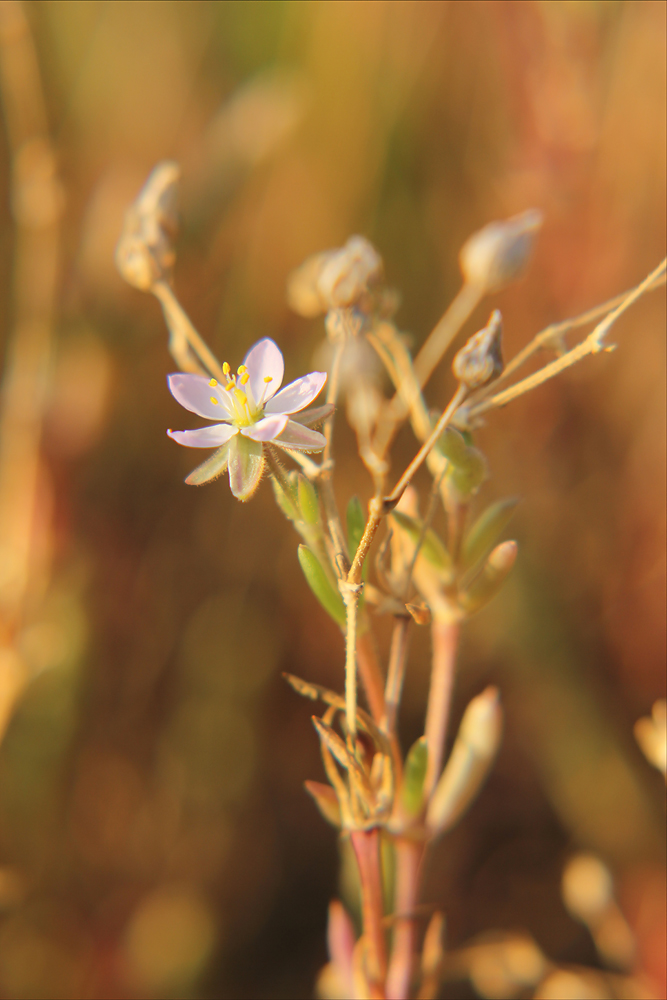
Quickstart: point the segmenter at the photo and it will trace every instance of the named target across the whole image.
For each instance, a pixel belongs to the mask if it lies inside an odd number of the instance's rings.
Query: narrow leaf
[[[425,533],[421,547],[420,554],[433,566],[442,572],[449,573],[452,567],[451,556],[440,539],[430,527]],[[391,516],[398,526],[407,533],[411,541],[416,545],[422,537],[422,523],[400,511],[394,510]]]
[[[298,499],[300,512],[303,519],[308,525],[315,525],[319,522],[320,514],[317,493],[312,483],[304,476],[299,473],[298,480]]]
[[[335,792],[330,786],[319,782],[307,780],[304,784],[307,791],[311,795],[323,817],[330,823],[335,826],[340,828],[342,823],[340,806]]]
[[[423,788],[428,759],[428,750],[426,738],[422,736],[413,744],[406,758],[402,791],[402,802],[407,813],[412,816],[417,816],[421,811],[423,804]]]
[[[348,504],[346,514],[348,544],[349,556],[351,562],[353,560],[364,532],[366,520],[364,513],[363,508],[358,496],[353,495]]]
[[[344,626],[346,621],[345,607],[341,595],[334,588],[314,553],[306,545],[299,545],[298,550],[298,558],[305,577],[312,591],[322,606],[338,625]]]
[[[465,591],[460,594],[459,601],[461,607],[468,615],[472,615],[487,605],[498,593],[515,562],[518,549],[516,541],[508,541],[496,546],[488,557],[480,573]]]
[[[518,503],[520,498],[513,497],[498,501],[488,507],[474,523],[468,532],[463,542],[462,549],[462,562],[464,570],[471,569],[492,547],[509,522]]]

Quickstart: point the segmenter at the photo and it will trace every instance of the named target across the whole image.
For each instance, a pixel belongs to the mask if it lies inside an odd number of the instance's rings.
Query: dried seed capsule
[[[452,371],[461,384],[472,390],[480,388],[502,373],[504,366],[502,355],[502,317],[499,310],[494,310],[486,326],[471,338],[457,354],[453,360]]]
[[[176,163],[166,161],[155,167],[137,198],[126,214],[122,233],[116,248],[116,265],[123,278],[130,284],[144,291],[150,290],[156,282],[169,279],[175,258],[172,240],[176,227],[175,206],[180,169]]]
[[[535,236],[542,224],[542,212],[532,209],[504,221],[491,223],[469,237],[460,252],[459,259],[461,270],[467,283],[474,285],[484,294],[496,292],[518,277],[530,257]]]

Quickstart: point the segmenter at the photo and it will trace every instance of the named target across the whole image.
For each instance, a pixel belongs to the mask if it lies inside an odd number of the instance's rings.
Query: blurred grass
[[[534,263],[525,280],[496,298],[505,318],[508,356],[538,329],[635,284],[665,253],[665,4],[652,2],[262,2],[50,2],[28,3],[65,198],[55,373],[40,453],[43,511],[35,538],[33,598],[18,646],[35,674],[0,749],[0,906],[0,994],[15,997],[307,996],[323,953],[324,906],[335,889],[335,844],[300,787],[321,768],[307,710],[278,679],[281,668],[340,689],[343,644],[309,594],[297,566],[296,545],[265,484],[250,505],[236,504],[223,481],[195,491],[181,484],[192,463],[163,433],[180,418],[164,383],[171,366],[157,305],[121,283],[112,253],[125,209],[156,161],[171,156],[183,164],[182,228],[175,284],[183,303],[217,354],[235,364],[258,336],[272,335],[285,350],[288,379],[301,373],[322,340],[322,328],[288,313],[285,277],[304,256],[361,231],[376,243],[403,298],[398,322],[419,345],[459,286],[456,257],[461,242],[479,225],[535,205],[547,215]],[[484,495],[522,494],[514,528],[523,552],[512,590],[468,627],[455,712],[490,679],[500,684],[507,707],[506,742],[487,792],[435,856],[425,892],[446,909],[452,944],[489,927],[528,927],[554,959],[589,959],[592,946],[558,900],[559,867],[574,844],[602,852],[638,913],[652,905],[661,853],[660,783],[632,741],[632,724],[664,690],[664,303],[658,293],[618,324],[619,351],[586,364],[493,417],[478,436],[494,473]],[[13,227],[9,206],[10,166],[4,136],[0,141],[0,322],[5,345],[11,326]],[[402,722],[406,745],[418,734],[428,667],[428,640],[415,639]],[[344,427],[338,435],[342,498],[371,491]],[[428,389],[435,404],[450,386],[444,368]],[[395,472],[415,447],[407,433],[399,438]],[[654,945],[643,960],[655,973],[659,959]],[[487,301],[468,326],[486,319]]]

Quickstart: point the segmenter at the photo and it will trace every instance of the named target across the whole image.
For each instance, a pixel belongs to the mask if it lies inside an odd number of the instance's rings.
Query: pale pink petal
[[[176,400],[185,408],[204,418],[217,421],[233,416],[233,407],[228,393],[217,383],[212,387],[209,379],[201,375],[182,373],[176,373],[168,376],[167,380],[170,391]]]
[[[326,440],[323,434],[292,421],[288,421],[284,430],[279,437],[274,439],[272,443],[286,449],[314,452],[322,451],[325,446]]]
[[[238,433],[237,428],[223,423],[191,430],[177,431],[168,430],[167,434],[179,444],[187,447],[204,448],[218,447],[227,442],[234,434]]]
[[[288,422],[287,416],[283,414],[279,414],[263,418],[256,423],[248,427],[241,429],[241,433],[246,437],[250,438],[257,441],[271,441],[281,433]]]
[[[269,338],[264,338],[255,344],[246,355],[243,362],[249,372],[249,382],[255,401],[270,399],[277,391],[281,385],[284,373],[284,363],[282,353],[274,342]],[[267,377],[270,381],[266,382]]]
[[[265,407],[265,413],[294,413],[309,405],[312,400],[319,394],[327,379],[327,374],[323,372],[313,372],[292,382],[274,396]]]

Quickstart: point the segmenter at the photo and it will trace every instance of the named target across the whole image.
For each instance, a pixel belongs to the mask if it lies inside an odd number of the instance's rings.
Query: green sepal
[[[185,480],[186,484],[191,485],[200,485],[213,480],[223,473],[227,468],[228,464],[231,441],[228,441],[219,448],[208,458],[191,472]]]
[[[366,520],[364,513],[363,508],[358,496],[355,495],[350,498],[346,512],[347,535],[348,541],[348,549],[350,561],[353,561],[364,531]]]
[[[438,439],[436,446],[449,461],[455,466],[459,466],[465,463],[468,449],[468,445],[462,433],[449,425],[444,430]]]
[[[319,504],[316,490],[312,483],[303,475],[299,473],[298,478],[298,503],[301,516],[305,523],[309,525],[314,525],[318,524],[320,517]]]
[[[275,475],[270,475],[271,482],[277,504],[285,516],[292,521],[297,521],[299,518],[299,512],[297,504],[297,495],[296,472],[286,472],[285,477],[289,486],[284,485],[282,481]]]
[[[434,531],[429,528],[424,535],[423,541],[419,552],[435,569],[448,574],[452,568],[451,556],[440,539]],[[405,531],[414,544],[418,544],[422,536],[423,526],[421,522],[400,511],[394,510],[390,515],[401,529]]]
[[[402,803],[405,810],[410,816],[416,816],[421,812],[423,805],[423,788],[428,760],[428,750],[426,737],[422,735],[413,745],[406,757],[402,789]]]
[[[345,607],[341,595],[334,588],[316,556],[308,546],[301,544],[298,548],[298,558],[306,580],[314,594],[322,606],[338,625],[344,626],[346,621]]]
[[[257,489],[264,469],[264,459],[262,443],[238,433],[230,440],[229,461],[229,471],[230,485],[232,492],[236,498],[243,502],[249,499]]]
[[[462,567],[464,571],[472,568],[482,559],[495,543],[509,522],[520,499],[514,497],[498,501],[489,506],[478,518],[467,533],[463,541],[461,556]]]
[[[476,491],[488,475],[488,468],[486,460],[483,454],[471,444],[471,438],[469,434],[465,434],[452,427],[446,427],[438,441],[437,446],[443,455],[448,459],[450,466],[447,472],[447,481],[462,497],[466,498]]]

